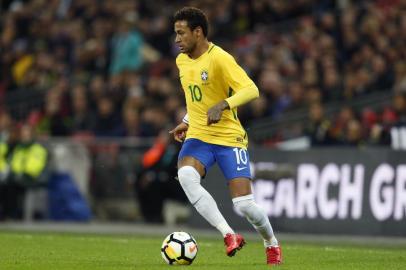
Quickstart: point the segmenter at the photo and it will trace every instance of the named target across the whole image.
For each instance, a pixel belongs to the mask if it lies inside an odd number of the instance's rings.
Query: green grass
[[[222,239],[200,238],[195,234],[199,248],[197,258],[191,266],[169,266],[165,264],[160,255],[160,246],[164,237],[152,237],[133,235],[119,236],[115,235],[69,234],[13,232],[0,232],[0,270],[14,269],[29,270],[52,270],[67,269],[71,270],[92,269],[144,269],[148,270],[159,269],[174,269],[183,268],[200,270],[209,269],[221,270],[256,269],[269,269],[265,264],[265,256],[262,245],[259,241],[251,241],[233,258],[225,257]],[[365,246],[361,244],[352,245],[317,243],[283,242],[284,264],[277,269],[285,269],[369,269],[406,269],[406,246]]]

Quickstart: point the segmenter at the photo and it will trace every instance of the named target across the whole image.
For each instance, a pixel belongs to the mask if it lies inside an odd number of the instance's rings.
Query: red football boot
[[[272,246],[266,248],[267,264],[270,265],[280,265],[282,262],[282,254],[280,246]]]
[[[229,233],[225,235],[224,241],[226,248],[226,253],[229,257],[234,256],[238,249],[239,251],[246,243],[242,236],[239,234],[233,234]]]

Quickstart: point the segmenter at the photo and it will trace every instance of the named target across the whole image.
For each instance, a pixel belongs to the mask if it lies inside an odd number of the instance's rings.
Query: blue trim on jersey
[[[232,147],[213,144],[206,143],[200,140],[191,138],[193,139],[187,139],[183,144],[178,157],[180,161],[183,157],[190,156],[200,161],[204,165],[206,172],[216,161],[226,179],[229,180],[242,177],[251,179],[250,165],[249,156],[247,150],[237,147]]]

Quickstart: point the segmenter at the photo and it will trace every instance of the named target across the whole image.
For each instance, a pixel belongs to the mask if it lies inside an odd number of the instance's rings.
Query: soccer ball
[[[196,257],[198,249],[196,241],[189,233],[183,232],[173,232],[166,237],[162,244],[161,250],[161,254],[166,263],[171,265],[175,264],[182,265],[190,265]]]

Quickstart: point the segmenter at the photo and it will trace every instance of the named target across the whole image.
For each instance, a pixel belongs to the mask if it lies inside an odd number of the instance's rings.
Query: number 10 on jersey
[[[201,90],[198,85],[189,85],[189,87],[188,87],[190,91],[191,95],[192,101],[193,102],[197,101],[200,102],[202,98],[202,94]]]

